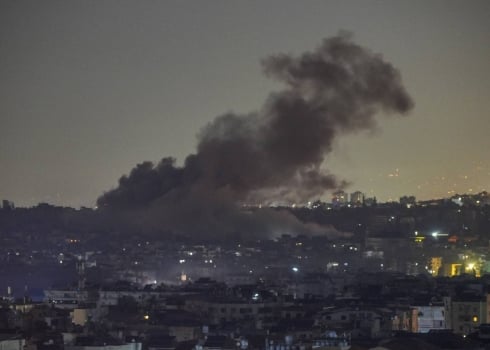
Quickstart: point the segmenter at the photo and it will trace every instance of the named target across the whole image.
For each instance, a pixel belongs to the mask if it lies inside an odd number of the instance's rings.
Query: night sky
[[[262,74],[261,60],[273,54],[286,53],[297,55],[317,47],[323,38],[334,36],[343,30],[351,32],[355,42],[379,54],[401,72],[404,86],[416,104],[407,116],[379,120],[377,128],[336,138],[333,151],[323,162],[330,172],[352,183],[346,191],[360,190],[383,201],[397,198],[402,195],[414,195],[420,199],[449,196],[455,193],[474,193],[490,189],[490,1],[476,1],[239,1],[14,1],[0,2],[0,198],[14,201],[17,206],[29,206],[41,202],[72,206],[93,206],[101,194],[115,187],[120,176],[127,173],[138,163],[147,160],[158,162],[162,157],[173,156],[181,164],[187,155],[195,152],[198,132],[217,116],[227,112],[250,113],[260,108],[270,92],[280,90],[280,84]]]

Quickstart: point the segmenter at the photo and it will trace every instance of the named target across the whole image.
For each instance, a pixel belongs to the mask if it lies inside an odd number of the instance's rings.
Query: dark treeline
[[[447,200],[437,205],[406,207],[396,203],[367,207],[326,209],[325,205],[315,208],[246,208],[244,212],[258,212],[262,210],[292,213],[301,223],[318,225],[322,227],[331,227],[333,231],[353,234],[353,238],[361,239],[367,235],[408,237],[416,230],[428,235],[434,231],[485,241],[490,240],[490,205],[481,206],[471,205],[459,206]],[[165,239],[172,238],[202,242],[211,240],[222,241],[255,239],[259,238],[255,232],[239,236],[232,230],[226,235],[214,236],[202,235],[198,230],[190,234],[162,230],[155,227],[150,230],[143,230],[133,216],[126,217],[122,214],[102,209],[60,207],[47,204],[40,204],[30,208],[8,208],[0,209],[0,233],[5,234],[10,233],[25,234],[39,238],[55,233],[64,233],[81,236],[85,233],[98,234],[102,237],[121,237],[148,236]],[[288,230],[287,234],[296,235]]]

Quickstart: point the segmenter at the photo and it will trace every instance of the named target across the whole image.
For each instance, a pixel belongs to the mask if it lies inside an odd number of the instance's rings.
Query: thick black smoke
[[[182,167],[176,166],[172,158],[165,158],[157,165],[147,162],[137,165],[129,175],[121,178],[117,187],[98,198],[98,206],[135,214],[142,226],[192,234],[245,234],[278,231],[285,233],[312,231],[288,214],[268,210],[249,213],[241,209],[242,204],[276,200],[283,201],[302,201],[322,195],[325,191],[342,187],[344,183],[324,170],[324,159],[331,151],[335,138],[345,133],[373,129],[376,125],[375,114],[404,114],[413,107],[412,100],[403,87],[399,72],[380,56],[354,43],[347,34],[325,39],[317,49],[296,57],[284,54],[269,57],[262,61],[265,74],[285,84],[286,89],[271,94],[258,112],[246,115],[230,114],[220,116],[201,130],[196,154],[189,155]],[[316,227],[314,231],[323,229]]]

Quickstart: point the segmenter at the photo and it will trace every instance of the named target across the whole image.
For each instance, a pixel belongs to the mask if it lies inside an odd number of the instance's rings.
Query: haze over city
[[[23,207],[43,202],[76,207],[95,205],[98,197],[117,186],[117,180],[137,164],[147,160],[157,163],[164,157],[175,157],[181,166],[187,156],[196,152],[197,134],[216,117],[231,112],[242,115],[258,111],[271,93],[283,90],[283,85],[263,74],[262,61],[268,57],[283,53],[297,56],[317,49],[324,38],[331,38],[345,31],[351,33],[353,42],[380,56],[400,72],[404,85],[415,104],[404,117],[376,118],[378,125],[335,138],[321,165],[341,181],[349,182],[348,191],[360,190],[383,201],[396,200],[403,195],[414,195],[419,199],[451,196],[457,193],[476,193],[490,188],[489,136],[490,46],[490,4],[486,1],[419,1],[382,3],[378,2],[340,1],[301,3],[291,1],[247,2],[216,1],[208,4],[176,1],[153,2],[107,1],[102,2],[30,1],[4,1],[0,6],[0,167],[0,198],[6,198]]]
[[[393,1],[344,0],[308,1],[96,0],[5,0],[0,2],[0,350],[311,350],[490,349],[490,106],[490,0],[428,0]]]

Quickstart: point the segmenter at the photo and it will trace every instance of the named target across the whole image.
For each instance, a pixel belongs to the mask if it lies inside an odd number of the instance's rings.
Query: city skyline
[[[297,54],[318,46],[323,38],[336,35],[343,30],[353,33],[354,41],[380,55],[398,69],[416,105],[406,118],[377,119],[378,128],[338,137],[324,163],[328,171],[351,184],[345,192],[359,190],[382,201],[395,200],[404,195],[413,195],[420,199],[450,196],[457,193],[477,193],[490,188],[490,163],[487,152],[490,147],[490,108],[487,102],[490,86],[490,22],[490,4],[485,1],[460,2],[456,1],[369,3],[357,1],[333,1],[303,5],[288,1],[235,3],[215,2],[205,7],[195,2],[105,2],[101,3],[12,1],[1,3],[0,26],[0,80],[0,167],[0,197],[25,207],[40,202],[71,206],[94,206],[98,197],[116,186],[120,176],[145,160],[156,162],[170,155],[181,165],[187,155],[195,152],[197,133],[217,116],[230,112],[250,113],[260,108],[269,93],[281,89],[262,74],[261,59],[283,52]]]

